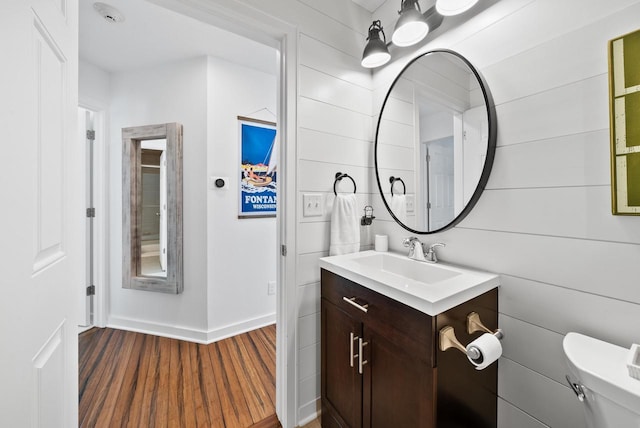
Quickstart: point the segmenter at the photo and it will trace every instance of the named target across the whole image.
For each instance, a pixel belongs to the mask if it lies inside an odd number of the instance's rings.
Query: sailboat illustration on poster
[[[241,177],[239,213],[239,217],[275,216],[277,201],[277,175],[278,141],[275,124],[243,118],[240,121],[241,154],[240,159]]]

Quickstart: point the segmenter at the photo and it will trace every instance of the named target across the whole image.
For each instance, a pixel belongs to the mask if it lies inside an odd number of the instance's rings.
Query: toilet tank
[[[640,381],[629,376],[626,364],[628,349],[577,333],[568,333],[563,340],[563,346],[569,372],[567,379],[578,397],[583,393],[583,407],[587,428],[640,428]]]

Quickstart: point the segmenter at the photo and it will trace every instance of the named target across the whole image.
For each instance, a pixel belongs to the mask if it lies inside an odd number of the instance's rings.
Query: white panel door
[[[83,298],[85,226],[84,219],[84,149],[77,137],[77,13],[77,0],[3,0],[0,9],[0,53],[3,57],[0,72],[0,123],[2,131],[2,163],[0,169],[0,276],[0,425],[8,427],[77,427],[77,326],[81,320],[80,307]]]
[[[428,178],[429,182],[428,191],[428,200],[430,204],[429,213],[429,230],[433,231],[442,228],[454,218],[454,186],[453,165],[454,161],[453,156],[453,137],[446,137],[428,143]]]

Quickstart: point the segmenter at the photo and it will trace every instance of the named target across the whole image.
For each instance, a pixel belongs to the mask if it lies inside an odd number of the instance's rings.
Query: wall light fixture
[[[444,16],[452,16],[465,12],[474,6],[479,0],[437,0],[435,5],[422,14],[418,0],[401,0],[401,6],[390,44],[386,42],[386,37],[380,20],[373,21],[368,31],[367,43],[364,49],[361,65],[366,68],[375,68],[385,64],[392,58],[387,47],[392,43],[397,46],[403,47],[415,45],[425,38],[428,33],[439,27],[442,23]]]
[[[402,0],[401,9],[399,12],[400,16],[397,21],[395,27],[392,37],[392,42],[396,45],[401,47],[414,45],[422,40],[427,34],[429,30],[429,26],[422,14],[418,0]]]
[[[381,21],[377,20],[372,23],[368,31],[367,43],[364,50],[361,65],[366,68],[374,68],[382,65],[388,62],[391,57],[387,47],[386,38],[385,34],[381,25]],[[380,38],[380,34],[382,34],[382,39]]]

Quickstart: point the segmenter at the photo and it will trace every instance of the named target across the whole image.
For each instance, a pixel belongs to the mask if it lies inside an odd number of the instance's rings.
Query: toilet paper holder
[[[501,329],[497,329],[494,331],[492,331],[485,326],[480,319],[480,315],[476,312],[472,312],[467,315],[467,333],[470,334],[480,331],[492,334],[501,340],[505,336]]]
[[[451,326],[446,326],[439,330],[440,341],[439,339],[440,350],[445,351],[451,348],[457,349],[472,359],[477,359],[479,356],[478,350],[472,347],[471,349],[467,350],[465,346],[460,343],[455,334],[455,329]],[[504,333],[499,329],[492,331],[483,324],[478,313],[472,312],[467,315],[467,333],[471,334],[475,332],[485,332],[493,335],[500,340],[504,337]]]

